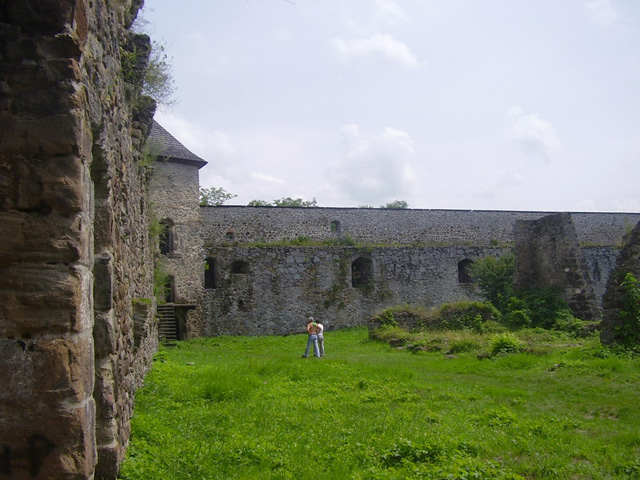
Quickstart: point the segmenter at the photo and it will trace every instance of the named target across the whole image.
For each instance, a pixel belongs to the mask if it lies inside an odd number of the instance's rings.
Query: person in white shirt
[[[323,357],[325,353],[324,346],[324,335],[323,337],[324,328],[323,324],[319,322],[317,322],[317,327],[318,331],[317,335],[318,341],[318,345],[320,357]]]

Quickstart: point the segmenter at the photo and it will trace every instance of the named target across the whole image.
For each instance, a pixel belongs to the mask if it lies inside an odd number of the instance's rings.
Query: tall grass
[[[476,346],[455,354],[392,348],[387,344],[369,339],[365,328],[325,333],[327,357],[300,359],[306,343],[305,336],[269,337],[220,337],[179,343],[177,349],[161,350],[143,388],[138,392],[130,447],[121,472],[121,479],[336,479],[477,478],[516,479],[558,478],[577,479],[640,478],[640,360],[609,355],[593,338],[577,345],[532,331],[521,339],[528,351],[478,360]],[[448,344],[470,342],[483,348],[490,343],[490,336],[462,339],[459,335]]]

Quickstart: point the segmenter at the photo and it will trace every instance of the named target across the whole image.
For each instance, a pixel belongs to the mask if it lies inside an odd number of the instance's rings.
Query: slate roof
[[[155,120],[153,120],[148,139],[148,143],[153,154],[157,154],[162,159],[171,162],[181,163],[194,166],[201,168],[207,164],[207,162],[189,150]]]

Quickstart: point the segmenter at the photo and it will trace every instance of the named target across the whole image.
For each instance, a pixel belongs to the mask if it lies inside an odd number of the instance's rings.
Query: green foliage
[[[200,206],[220,206],[225,202],[237,196],[228,192],[224,189],[222,187],[218,188],[215,187],[207,188],[200,187]]]
[[[291,245],[297,246],[308,245],[311,241],[311,239],[307,236],[302,235],[304,236],[299,236],[291,240]]]
[[[623,289],[622,302],[622,307],[619,314],[619,318],[620,324],[616,326],[615,330],[617,342],[627,347],[638,346],[640,343],[640,290],[638,281],[634,275],[627,272],[621,284]]]
[[[394,312],[393,308],[388,308],[383,311],[377,316],[380,326],[398,326],[398,324],[394,317]]]
[[[489,303],[481,302],[459,301],[459,302],[442,305],[437,311],[435,317],[426,322],[425,326],[429,328],[433,328],[449,330],[457,330],[467,328],[480,333],[484,330],[484,322],[491,320],[500,320],[500,314],[494,306]]]
[[[527,310],[525,308],[520,310],[509,310],[505,316],[504,315],[504,320],[506,324],[512,327],[519,328],[525,328],[531,326],[531,319]]]
[[[451,345],[447,353],[451,354],[455,354],[475,351],[481,348],[481,345],[477,342],[472,340],[464,339],[465,340],[454,341]]]
[[[491,341],[491,346],[490,350],[492,355],[515,353],[521,351],[523,344],[521,340],[514,334],[509,332],[496,335]]]
[[[264,200],[254,199],[256,200],[252,200],[246,205],[249,206],[272,206],[272,204],[271,203]]]
[[[396,200],[394,201],[381,206],[380,208],[393,209],[408,209],[409,207],[408,203],[406,201],[402,200]],[[365,208],[369,208],[367,207],[362,207]]]
[[[514,257],[511,253],[498,258],[490,256],[479,259],[474,262],[471,268],[471,272],[476,284],[485,298],[490,302],[502,313],[506,313],[509,300],[513,295],[514,261]]]
[[[526,311],[531,321],[530,325],[534,327],[540,327],[549,329],[553,327],[558,316],[572,315],[570,309],[562,296],[562,292],[556,288],[549,288],[547,289],[531,289],[519,291],[517,294],[520,300],[521,308]]]
[[[357,243],[354,237],[348,234],[324,240],[323,243],[324,245],[335,246],[356,246]]]
[[[166,107],[169,107],[175,104],[174,93],[175,95],[175,87],[173,79],[171,63],[166,52],[166,46],[156,41],[152,41],[151,50],[147,67],[144,72],[142,83],[142,94],[151,97],[159,104]]]
[[[570,336],[578,338],[589,335],[589,327],[593,325],[583,321],[574,317],[568,309],[557,312],[552,329],[568,333]]]
[[[167,284],[169,280],[169,276],[164,265],[160,259],[156,259],[156,264],[154,270],[154,279],[153,292],[156,299],[159,304],[165,303],[165,300]]]
[[[294,199],[290,197],[279,199],[274,200],[273,205],[277,207],[317,207],[317,202],[315,197],[310,201],[306,201],[301,198]]]

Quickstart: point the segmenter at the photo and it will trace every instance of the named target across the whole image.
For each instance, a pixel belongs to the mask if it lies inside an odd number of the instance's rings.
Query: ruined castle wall
[[[202,207],[203,224],[202,233],[206,255],[215,259],[216,288],[205,288],[204,302],[207,310],[204,317],[202,335],[233,334],[281,334],[299,331],[302,320],[310,315],[321,317],[336,327],[364,324],[369,315],[386,306],[408,303],[430,307],[454,300],[478,298],[472,286],[459,280],[459,262],[507,252],[515,240],[515,223],[522,220],[534,221],[548,215],[542,212],[459,211],[451,210],[409,210],[267,207]],[[593,287],[590,297],[597,305],[601,303],[608,277],[616,263],[618,243],[639,214],[591,213],[569,214],[575,228],[573,237],[576,256],[582,256],[583,269]],[[348,236],[369,247],[276,247],[267,244],[304,237],[314,241],[339,241]],[[354,288],[351,284],[354,257],[358,255],[371,259],[374,274],[369,288]],[[234,262],[244,267],[231,274]]]
[[[562,289],[564,297],[575,315],[584,320],[598,320],[600,315],[595,293],[589,274],[587,264],[579,247],[574,226],[568,213],[562,213],[546,216],[537,220],[521,220],[516,222],[516,230],[514,287],[517,289],[554,287]]]
[[[624,240],[615,269],[609,277],[606,288],[603,305],[603,315],[601,335],[601,341],[608,344],[617,343],[625,344],[632,341],[640,336],[640,332],[637,321],[621,315],[622,310],[632,313],[630,307],[626,305],[627,289],[623,284],[627,274],[633,275],[636,279],[640,279],[640,222],[635,226]]]
[[[330,329],[366,324],[368,316],[388,305],[409,304],[430,307],[446,302],[477,298],[470,283],[460,282],[459,271],[460,262],[488,255],[501,256],[510,249],[487,247],[451,246],[447,247],[378,247],[367,248],[345,247],[205,247],[208,255],[216,260],[216,286],[205,290],[208,328],[206,335],[232,334],[249,335],[284,334],[303,332],[308,316],[318,317]],[[362,283],[354,287],[354,277]]]
[[[271,242],[294,239],[303,236],[320,241],[349,235],[361,243],[410,245],[415,244],[474,245],[502,245],[514,242],[514,225],[516,220],[535,220],[549,214],[542,212],[389,209],[290,207],[260,207],[221,206],[217,207],[201,207],[204,226],[203,234],[205,245],[216,245],[231,243]],[[640,220],[640,214],[608,213],[571,213],[580,244],[603,245],[617,245],[626,231]]]
[[[132,95],[121,74],[121,47],[132,39],[125,30],[140,6],[135,1],[109,2],[105,0],[54,2],[6,1],[0,4],[0,234],[4,240],[0,246],[0,439],[2,473],[14,478],[94,478],[114,478],[129,437],[134,392],[141,382],[157,344],[153,315],[152,282],[153,264],[148,240],[144,172],[134,156],[150,120],[139,112],[135,121],[129,106]]]

